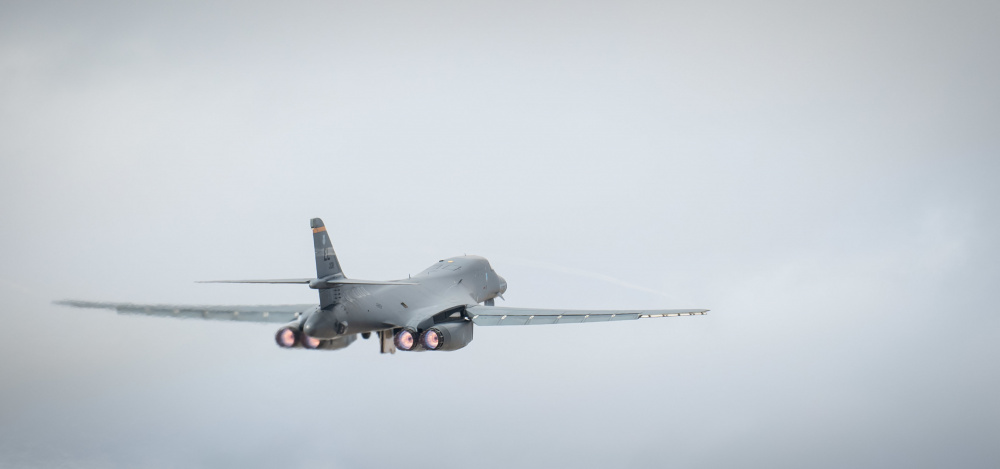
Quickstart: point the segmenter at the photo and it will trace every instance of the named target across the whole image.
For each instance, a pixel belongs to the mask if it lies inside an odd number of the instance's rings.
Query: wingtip
[[[51,303],[56,305],[80,308],[106,308],[108,307],[105,303],[99,302],[76,300],[63,299],[61,300],[55,300]]]
[[[65,299],[56,300],[52,301],[52,304],[63,306],[82,307],[80,306],[87,305],[95,303],[86,301]]]

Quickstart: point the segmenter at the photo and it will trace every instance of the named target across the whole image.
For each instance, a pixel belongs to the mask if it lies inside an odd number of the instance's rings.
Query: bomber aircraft
[[[207,281],[202,283],[306,284],[319,292],[319,305],[219,306],[152,305],[66,300],[56,303],[75,307],[115,309],[118,313],[171,317],[285,324],[274,335],[279,347],[324,350],[342,349],[354,342],[359,334],[367,340],[373,331],[378,337],[381,353],[404,351],[451,351],[463,348],[473,340],[473,326],[529,325],[601,322],[648,318],[705,315],[707,309],[636,310],[565,310],[501,307],[494,304],[495,298],[503,295],[507,288],[507,281],[495,272],[484,257],[466,255],[441,260],[409,279],[385,281],[350,279],[345,276],[322,220],[315,218],[311,220],[317,273],[315,278]]]

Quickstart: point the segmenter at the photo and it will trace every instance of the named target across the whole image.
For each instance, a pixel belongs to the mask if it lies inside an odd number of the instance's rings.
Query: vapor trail
[[[651,294],[670,299],[669,296],[659,291],[646,287],[638,285],[601,273],[563,266],[551,263],[517,258],[510,258],[508,259],[512,264],[543,269],[551,271],[573,275],[581,277],[599,280],[626,288]]]
[[[15,282],[9,280],[5,278],[0,277],[0,287],[3,287],[7,289],[16,291],[33,297],[39,300],[45,296],[32,289]]]

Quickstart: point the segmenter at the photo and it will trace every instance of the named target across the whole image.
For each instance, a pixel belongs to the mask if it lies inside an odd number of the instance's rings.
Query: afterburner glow
[[[297,343],[298,339],[297,335],[297,331],[290,327],[286,327],[281,329],[277,332],[275,337],[277,344],[281,347],[285,348],[289,348],[294,347]]]
[[[395,335],[395,346],[401,350],[408,351],[413,349],[416,342],[416,332],[411,329],[404,329]]]
[[[320,339],[319,339],[303,334],[302,337],[302,343],[304,348],[311,349],[316,349],[320,344]]]
[[[441,345],[442,338],[440,332],[433,329],[431,329],[423,333],[422,342],[425,347],[431,350],[437,350]]]

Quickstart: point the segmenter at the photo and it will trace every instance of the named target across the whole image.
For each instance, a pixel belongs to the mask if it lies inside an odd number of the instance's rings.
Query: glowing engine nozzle
[[[320,339],[315,338],[305,334],[301,334],[301,342],[303,347],[307,349],[317,349],[321,344]]]
[[[425,331],[421,336],[421,342],[427,349],[432,350],[436,350],[441,347],[443,340],[442,334],[439,330],[431,328]]]
[[[285,327],[280,329],[279,329],[275,336],[276,343],[283,348],[292,348],[299,344],[300,338],[300,333],[297,329],[290,327]]]
[[[417,332],[413,329],[409,328],[405,328],[395,335],[394,342],[397,348],[401,350],[408,351],[412,350],[417,345]]]

